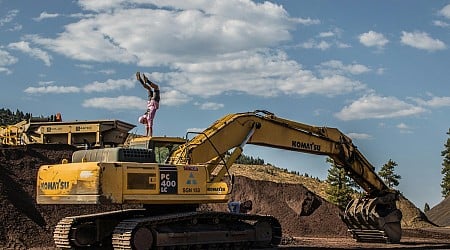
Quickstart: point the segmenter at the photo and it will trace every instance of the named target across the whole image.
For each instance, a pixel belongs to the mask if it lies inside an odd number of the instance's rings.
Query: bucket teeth
[[[348,230],[356,241],[365,242],[380,242],[395,243],[400,241],[401,235],[401,218],[402,216],[401,211],[396,208],[395,204],[395,200],[387,204],[385,199],[374,198],[376,199],[354,199],[348,204],[344,214],[341,218],[346,223]]]

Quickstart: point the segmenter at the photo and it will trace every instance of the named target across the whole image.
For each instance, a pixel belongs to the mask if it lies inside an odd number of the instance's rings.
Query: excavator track
[[[237,214],[222,212],[189,212],[187,213],[181,213],[124,220],[116,226],[112,238],[112,242],[114,249],[148,249],[169,247],[172,248],[183,248],[196,247],[202,249],[226,248],[231,249],[235,248],[244,249],[252,247],[268,247],[280,245],[282,235],[280,223],[273,216],[241,214]],[[184,225],[184,227],[179,227],[179,225]]]
[[[75,220],[75,218],[73,217],[67,217],[62,219],[61,219],[56,226],[53,235],[54,240],[56,247],[61,248],[71,248],[69,235],[71,227]]]
[[[100,246],[105,243],[109,244],[110,240],[106,239],[111,235],[115,225],[125,218],[142,217],[145,213],[145,209],[125,209],[127,210],[122,210],[100,213],[85,215],[66,217],[60,220],[55,227],[53,235],[54,241],[57,248],[66,249],[70,249],[86,247]],[[97,227],[101,227],[101,230],[97,230]]]

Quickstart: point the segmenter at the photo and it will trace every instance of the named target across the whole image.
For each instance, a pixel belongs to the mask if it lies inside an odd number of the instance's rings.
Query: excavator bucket
[[[396,208],[395,198],[393,194],[387,194],[389,195],[370,199],[371,198],[355,199],[348,204],[342,219],[347,225],[352,236],[356,241],[365,242],[375,242],[398,243],[400,240],[402,235],[401,224],[402,214],[400,210]]]

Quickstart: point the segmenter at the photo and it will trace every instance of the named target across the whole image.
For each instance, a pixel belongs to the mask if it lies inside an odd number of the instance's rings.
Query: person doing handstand
[[[137,80],[141,83],[144,88],[148,90],[147,110],[145,114],[139,117],[139,122],[146,125],[146,135],[148,136],[152,136],[153,128],[152,130],[153,125],[153,121],[156,113],[156,110],[159,109],[160,93],[159,86],[151,81],[143,74],[143,78],[141,78],[140,73],[141,72],[137,72],[136,75]]]

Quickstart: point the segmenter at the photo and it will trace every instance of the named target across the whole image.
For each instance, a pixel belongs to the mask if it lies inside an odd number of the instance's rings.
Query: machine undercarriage
[[[132,209],[98,214],[68,217],[59,222],[55,229],[54,235],[56,246],[60,248],[89,248],[98,247],[118,249],[138,249],[184,248],[209,249],[219,248],[232,249],[237,248],[241,249],[258,248],[264,248],[276,246],[281,242],[281,226],[277,219],[271,216],[261,215],[240,214],[224,212],[209,212],[203,211],[165,214],[151,217],[146,210]],[[119,220],[126,217],[127,219]]]

